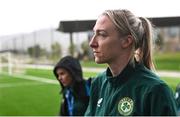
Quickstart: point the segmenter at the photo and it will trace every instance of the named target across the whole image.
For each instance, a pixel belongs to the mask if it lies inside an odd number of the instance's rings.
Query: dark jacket
[[[86,82],[83,78],[83,75],[81,66],[78,60],[70,56],[65,56],[67,57],[62,58],[55,66],[53,71],[57,79],[58,76],[56,72],[57,69],[59,68],[63,68],[67,70],[71,75],[72,77],[73,83],[71,87],[69,87],[71,90],[73,94],[74,98],[73,115],[77,115],[75,116],[82,115],[80,116],[84,115],[85,112],[88,105],[89,99],[89,94],[88,96],[86,86]],[[66,100],[65,95],[66,87],[64,87],[60,82],[62,89],[61,94],[62,92],[63,96],[64,100],[62,101],[61,106],[60,115],[64,116],[68,116],[69,114],[68,115],[67,98]]]
[[[89,103],[85,116],[175,116],[177,113],[176,105],[172,91],[165,82],[161,80],[158,76],[148,69],[142,64],[135,63],[135,65],[133,68],[131,65],[127,65],[120,74],[114,77],[113,77],[111,72],[109,68],[104,72],[103,73],[98,75],[92,82],[90,95],[90,99]]]

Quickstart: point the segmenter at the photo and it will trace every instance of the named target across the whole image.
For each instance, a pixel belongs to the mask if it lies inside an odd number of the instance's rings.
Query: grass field
[[[157,70],[161,70],[176,71],[180,71],[180,52],[175,52],[177,53],[158,53],[154,54],[154,58],[153,56],[154,60],[155,66]],[[89,67],[104,68],[108,66],[104,64],[97,64],[93,61],[86,61],[88,62],[82,61],[81,64],[82,66]]]
[[[0,116],[9,116],[14,115],[23,116],[27,115],[34,116],[32,115],[39,116],[58,115],[59,110],[60,98],[61,98],[59,94],[59,85],[51,84],[44,83],[30,80],[22,79],[16,77],[12,77],[7,75],[2,75],[1,73],[0,80]]]
[[[36,77],[36,78],[41,79],[40,81],[29,80],[25,78],[20,77],[22,78],[15,76],[17,75],[10,76],[6,74],[1,74],[0,72],[0,116],[53,116],[57,116],[59,111],[61,96],[59,93],[60,89],[58,82],[55,84],[43,82],[42,83],[42,79],[48,80],[52,80],[56,81],[56,79],[53,74],[52,70],[34,69],[26,69],[24,75]],[[180,53],[172,53],[160,54],[160,53],[155,55],[155,62],[157,70],[163,70],[180,71]],[[175,89],[178,83],[180,83],[180,77],[178,78],[162,77],[164,78],[160,78],[165,81],[174,92],[176,90]],[[86,67],[90,67],[103,68],[108,67],[104,64],[102,65],[98,65],[93,61],[89,61],[91,62],[81,62],[82,66]],[[83,75],[86,78],[92,77],[97,75],[99,73],[93,72],[84,72]]]
[[[26,75],[39,76],[40,77],[51,78],[55,79],[55,78],[51,70],[46,70],[38,69],[34,70],[36,69],[27,69],[26,74]],[[160,79],[165,80],[163,81],[167,82],[168,86],[169,85],[174,91],[176,86],[180,81],[180,78],[174,78],[164,77]],[[83,76],[87,78],[92,77],[97,75],[99,73],[93,72],[85,72],[84,71]],[[38,75],[39,74],[41,75]]]
[[[16,77],[16,75],[12,76],[10,76],[6,74],[0,74],[0,116],[11,116],[15,115],[20,116],[27,116],[25,115],[32,116],[54,116],[58,115],[61,97],[62,96],[59,94],[60,88],[61,87],[57,84],[50,84],[31,80],[23,79]],[[25,73],[25,75],[33,76],[41,78],[45,78],[49,79],[56,80],[52,72],[52,70],[32,69],[27,69]],[[96,75],[96,73],[93,73],[87,72],[83,74],[87,77]]]
[[[1,75],[0,80],[1,85],[0,86],[0,114],[1,116],[14,115],[20,115],[18,116],[28,115],[32,116],[34,115],[41,116],[48,115],[52,116],[57,114],[59,110],[60,98],[61,98],[58,92],[59,92],[59,85],[51,84],[28,80],[15,77],[11,77],[7,75]],[[166,82],[167,82],[170,87],[174,90],[176,86],[180,80],[180,78],[170,78],[164,77],[166,78],[161,78]],[[51,76],[51,72],[48,73],[46,70],[43,72],[47,73],[43,76],[44,75],[40,76],[46,78],[44,77],[50,78],[47,76]],[[90,73],[84,74],[87,76],[91,75]],[[36,70],[35,69],[33,73],[35,73]],[[44,70],[40,70],[41,73]]]
[[[36,76],[41,77],[50,78],[51,79],[55,79],[55,77],[52,71],[53,70],[49,70],[37,69],[26,69],[26,70],[25,74],[28,75]],[[97,75],[97,73],[95,72],[85,72],[84,71],[83,76],[87,78],[89,77],[93,77]]]
[[[176,53],[159,53],[154,55],[155,65],[158,71],[159,70],[168,70],[179,71],[180,73],[180,51],[178,54],[178,52]]]
[[[58,115],[61,97],[59,94],[60,88],[58,84],[52,84],[35,81],[31,80],[23,79],[6,75],[7,74],[0,74],[0,116],[10,116],[8,115],[27,116],[54,116]],[[53,75],[51,70],[33,69],[27,69],[26,74],[26,75],[37,76],[49,79],[54,79],[55,81],[55,77]],[[176,86],[180,81],[180,78],[169,78],[165,77],[161,79],[164,80],[174,91]],[[94,73],[86,72],[84,74],[85,77],[95,76],[98,73]],[[37,75],[37,74],[41,74],[42,75]]]

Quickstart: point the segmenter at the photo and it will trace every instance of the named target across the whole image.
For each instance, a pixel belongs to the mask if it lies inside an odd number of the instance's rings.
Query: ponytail
[[[144,33],[142,37],[141,44],[139,44],[140,53],[139,54],[140,58],[140,62],[142,62],[147,68],[151,70],[155,70],[154,65],[152,59],[152,26],[149,20],[145,18],[142,17],[138,18],[142,21],[142,25],[144,29]]]
[[[133,13],[132,14],[129,10],[123,9],[119,10],[108,10],[103,13],[103,15],[107,15],[112,21],[117,28],[120,34],[123,35],[128,35],[130,34],[134,40],[133,45],[132,43],[132,48],[130,60],[130,65],[131,63],[133,67],[135,64],[135,60],[136,62],[144,64],[149,70],[154,69],[154,65],[152,59],[152,52],[151,48],[152,44],[152,27],[150,22],[148,19],[141,17],[140,18],[136,17]]]

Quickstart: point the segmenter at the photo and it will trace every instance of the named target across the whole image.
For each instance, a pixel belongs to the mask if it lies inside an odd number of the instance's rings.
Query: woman
[[[162,81],[153,71],[154,66],[153,66],[151,50],[152,35],[151,30],[152,32],[151,23],[145,18],[141,17],[137,17],[128,10],[108,10],[104,12],[99,16],[93,29],[94,30],[94,34],[89,44],[93,51],[96,63],[100,64],[105,63],[109,65],[106,71],[99,75],[93,81],[91,86],[90,99],[89,105],[85,114],[87,116],[120,116],[124,115],[128,116],[137,115],[149,116],[156,115],[176,115],[177,111],[175,101],[172,92],[165,82]]]
[[[83,78],[82,69],[80,64],[78,60],[70,56],[66,56],[59,61],[54,68],[54,73],[62,88],[62,92],[64,100],[63,101],[61,105],[60,115],[63,116],[80,116],[84,115],[85,112],[89,101],[89,86],[85,80]]]

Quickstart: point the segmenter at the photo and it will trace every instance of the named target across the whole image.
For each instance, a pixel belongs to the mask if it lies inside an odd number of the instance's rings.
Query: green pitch
[[[51,84],[35,81],[23,79],[20,79],[15,77],[11,77],[6,75],[1,75],[0,73],[0,116],[6,116],[11,115],[16,116],[14,115],[23,116],[27,115],[34,116],[32,115],[39,116],[49,116],[47,115],[53,116],[58,115],[59,110],[59,106],[61,98],[59,94],[59,85],[55,84]]]
[[[163,70],[176,71],[180,71],[180,52],[173,53],[173,52],[171,53],[158,53],[154,55],[155,59],[154,58],[155,62],[155,66],[157,70]]]
[[[0,116],[6,116],[10,115],[15,116],[15,115],[20,116],[57,116],[59,112],[61,97],[59,94],[60,88],[58,82],[53,84],[40,81],[29,80],[20,78],[13,76],[9,76],[5,74],[0,74]],[[55,77],[53,75],[51,70],[33,69],[27,69],[25,75],[30,75],[35,77],[41,79],[43,78],[48,80],[51,79],[55,81],[56,81]],[[180,78],[170,78],[164,77],[166,78],[162,78],[173,90],[174,92],[176,85],[180,82]],[[91,76],[96,76],[97,74],[98,73],[84,72],[84,76],[87,78]]]

